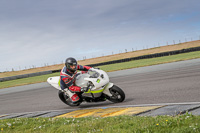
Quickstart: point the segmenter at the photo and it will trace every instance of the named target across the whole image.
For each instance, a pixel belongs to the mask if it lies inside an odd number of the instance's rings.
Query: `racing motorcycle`
[[[86,73],[78,72],[76,75],[75,85],[81,87],[86,87],[87,92],[78,92],[77,94],[80,98],[81,99],[77,102],[73,103],[70,98],[70,97],[74,94],[70,92],[70,90],[65,91],[61,89],[60,84],[60,76],[50,77],[47,80],[47,82],[55,88],[59,90],[58,93],[58,95],[61,101],[70,106],[79,106],[83,101],[90,102],[99,102],[108,100],[115,103],[123,102],[125,98],[125,94],[122,89],[110,82],[109,81],[109,77],[105,71],[96,68],[92,68]]]

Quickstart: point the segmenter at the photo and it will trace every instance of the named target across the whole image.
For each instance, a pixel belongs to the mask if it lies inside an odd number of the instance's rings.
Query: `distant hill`
[[[120,59],[132,57],[135,57],[143,55],[158,53],[163,52],[178,50],[187,48],[196,47],[200,46],[200,40],[196,40],[198,41],[193,41],[182,43],[177,44],[173,45],[170,45],[158,47],[148,49],[133,51],[125,53],[116,54],[105,56],[94,58],[83,60],[78,61],[78,63],[82,65],[93,64],[103,62]],[[13,76],[18,75],[26,74],[31,73],[44,71],[51,70],[56,70],[60,69],[65,65],[63,64],[56,64],[58,65],[54,65],[43,67],[34,68],[25,70],[17,71],[6,72],[0,73],[0,78],[5,77]]]

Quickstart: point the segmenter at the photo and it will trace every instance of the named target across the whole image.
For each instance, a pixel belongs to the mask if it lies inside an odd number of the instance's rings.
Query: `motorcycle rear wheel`
[[[70,106],[78,106],[82,103],[80,102],[72,103],[70,99],[67,95],[63,94],[65,93],[59,90],[58,95],[61,101]]]
[[[114,85],[110,88],[109,89],[109,90],[112,95],[113,96],[109,97],[108,101],[109,100],[112,102],[116,103],[123,102],[125,98],[125,94],[122,89],[115,85]]]

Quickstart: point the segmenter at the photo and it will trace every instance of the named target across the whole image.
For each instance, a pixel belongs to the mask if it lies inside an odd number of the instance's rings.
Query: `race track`
[[[33,85],[29,85],[17,87],[8,88],[4,89],[0,89],[0,114],[20,113],[24,112],[45,111],[50,110],[79,109],[95,107],[100,107],[132,105],[151,104],[181,103],[200,102],[200,59],[191,60],[178,62],[158,65],[133,69],[125,70],[114,72],[109,72],[111,82],[112,82],[123,89],[126,95],[126,100],[122,103],[114,104],[108,101],[107,102],[93,103],[84,103],[77,107],[70,107],[66,105],[60,101],[57,94],[57,90],[52,87],[46,83],[42,83]]]

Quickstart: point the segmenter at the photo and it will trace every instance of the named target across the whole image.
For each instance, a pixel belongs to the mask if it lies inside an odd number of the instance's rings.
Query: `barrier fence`
[[[88,66],[94,67],[99,66],[112,64],[126,62],[134,60],[146,59],[151,58],[166,56],[179,54],[184,53],[192,52],[196,51],[200,51],[200,47],[195,47],[191,48],[179,50],[166,52],[152,54],[146,55],[135,57],[128,58],[117,60],[110,61],[101,63],[93,64],[89,64]]]
[[[191,48],[179,50],[172,51],[159,53],[152,54],[140,56],[128,58],[116,60],[105,62],[93,64],[88,64],[87,66],[95,67],[100,66],[106,65],[119,63],[131,61],[135,60],[146,59],[160,57],[174,55],[184,53],[192,52],[196,51],[200,51],[200,47],[194,47],[192,48]],[[2,78],[0,78],[0,82],[12,80],[18,79],[31,77],[43,75],[49,74],[57,72],[60,72],[60,68],[59,70],[46,71],[33,73],[21,75],[14,76]]]

